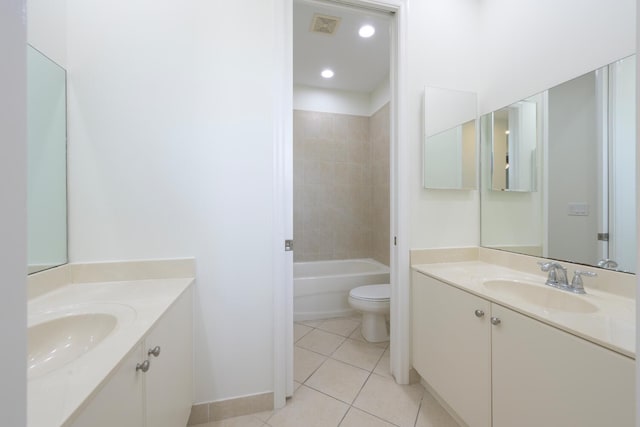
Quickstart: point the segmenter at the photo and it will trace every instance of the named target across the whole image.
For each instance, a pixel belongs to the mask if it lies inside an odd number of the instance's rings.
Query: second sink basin
[[[544,285],[540,285],[514,280],[489,280],[482,283],[487,289],[519,298],[527,302],[543,308],[574,313],[592,313],[598,310],[597,306],[581,297],[565,291],[555,289]]]
[[[117,324],[117,318],[111,314],[101,313],[91,313],[66,316],[58,318],[35,325],[28,328],[28,377],[38,376],[47,373],[67,364],[93,348],[112,332]]]
[[[27,375],[28,379],[45,375],[64,367],[85,355],[123,327],[130,324],[136,317],[135,309],[123,304],[102,302],[76,304],[46,309],[29,313],[29,326],[27,332],[28,347],[27,362]]]

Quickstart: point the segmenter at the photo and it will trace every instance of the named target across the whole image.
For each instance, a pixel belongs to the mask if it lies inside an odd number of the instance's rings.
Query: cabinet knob
[[[498,325],[502,322],[501,321],[499,318],[495,317],[491,317],[491,321],[492,325]]]
[[[484,312],[483,310],[477,309],[475,311],[475,316],[479,318],[483,317],[485,313]]]
[[[148,356],[152,356],[157,357],[159,356],[161,351],[161,347],[160,346],[156,346],[152,349],[149,349],[148,352]]]
[[[136,371],[141,371],[144,373],[145,373],[149,370],[150,366],[150,361],[148,360],[146,360],[141,363],[138,363],[136,366]]]

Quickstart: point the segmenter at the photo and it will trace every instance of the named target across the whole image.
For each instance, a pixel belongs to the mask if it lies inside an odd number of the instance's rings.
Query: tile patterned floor
[[[198,427],[459,427],[456,423],[434,398],[420,384],[406,385],[397,385],[389,372],[389,354],[388,343],[374,344],[366,342],[360,334],[360,320],[357,316],[331,319],[299,322],[294,324],[294,368],[295,392],[282,409],[203,424]]]

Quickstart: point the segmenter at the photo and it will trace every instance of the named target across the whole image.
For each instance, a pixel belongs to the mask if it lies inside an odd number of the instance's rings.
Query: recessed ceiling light
[[[328,79],[333,77],[334,75],[334,74],[333,70],[329,69],[325,69],[321,72],[321,76],[324,78]]]
[[[375,33],[375,28],[371,25],[363,25],[359,30],[359,35],[364,38],[368,38],[374,35]]]

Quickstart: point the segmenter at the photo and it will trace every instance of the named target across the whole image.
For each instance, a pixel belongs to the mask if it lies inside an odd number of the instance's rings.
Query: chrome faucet
[[[583,284],[582,276],[593,277],[597,276],[597,274],[593,272],[576,270],[570,285],[567,278],[567,269],[557,262],[553,261],[547,262],[537,262],[543,272],[549,272],[546,284],[553,287],[575,293],[580,294],[586,294]]]
[[[602,259],[598,261],[597,266],[600,267],[607,269],[615,269],[618,267],[618,263],[613,260],[609,259]]]
[[[570,286],[568,290],[575,293],[582,294],[586,294],[585,290],[583,285],[582,276],[593,277],[597,276],[597,274],[593,272],[586,271],[576,270]]]
[[[567,269],[563,266],[557,262],[553,261],[547,262],[537,262],[543,272],[548,272],[548,276],[546,284],[557,288],[563,289],[567,289],[569,285],[567,277]]]

